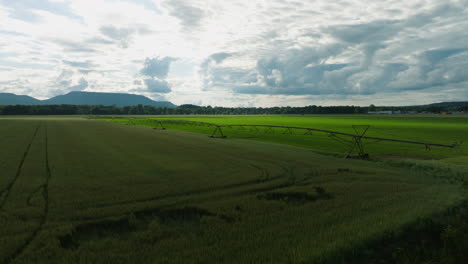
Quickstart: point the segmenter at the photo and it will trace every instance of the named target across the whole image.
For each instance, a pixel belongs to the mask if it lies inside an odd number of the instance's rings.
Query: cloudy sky
[[[334,105],[338,104],[359,105],[400,105],[457,100],[468,100],[468,0],[382,0],[376,1],[356,0],[131,0],[0,0],[0,91],[28,95],[43,99],[73,91],[121,92],[142,94],[157,100],[168,100],[176,104],[188,103],[215,106]]]

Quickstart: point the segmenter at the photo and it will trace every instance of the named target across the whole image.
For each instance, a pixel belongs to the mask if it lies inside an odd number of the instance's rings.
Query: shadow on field
[[[316,170],[300,177],[294,167],[284,167],[278,175],[272,177],[268,170],[259,166],[251,165],[259,171],[257,178],[253,180],[216,187],[143,199],[123,202],[130,203],[175,197],[186,196],[189,200],[171,204],[164,207],[146,209],[130,212],[125,216],[117,216],[112,219],[95,219],[89,222],[75,226],[71,232],[58,237],[61,247],[67,249],[78,249],[82,243],[107,237],[124,236],[134,232],[147,232],[154,221],[169,227],[192,225],[198,225],[203,217],[215,218],[225,223],[230,224],[240,220],[240,216],[236,214],[234,216],[212,212],[196,206],[183,206],[189,202],[193,203],[193,195],[204,195],[222,191],[218,194],[214,194],[217,199],[246,195],[251,195],[261,200],[276,200],[285,202],[289,204],[300,204],[325,199],[330,199],[334,197],[322,187],[314,187],[315,193],[297,192],[289,191],[279,192],[280,189],[296,186],[310,186],[310,178],[319,174]],[[197,197],[196,201],[200,203],[203,199],[212,200],[213,195],[205,197]],[[234,210],[241,211],[239,206]],[[111,205],[119,205],[123,203],[115,203]]]
[[[273,200],[282,201],[291,204],[302,204],[319,200],[326,200],[334,198],[330,193],[326,192],[324,188],[320,187],[314,187],[317,194],[311,194],[304,192],[271,192],[263,194],[257,195],[257,199],[266,200]]]
[[[102,220],[102,221],[83,224],[76,226],[71,233],[58,237],[60,244],[62,248],[71,249],[75,249],[79,247],[79,242],[86,240],[91,240],[96,238],[108,236],[117,234],[130,232],[135,230],[130,223],[128,217],[123,219],[113,220]]]
[[[184,208],[164,209],[148,209],[134,212],[126,218],[101,220],[78,225],[69,233],[58,237],[61,247],[67,249],[77,249],[80,245],[80,243],[111,236],[121,236],[132,232],[145,230],[151,222],[157,219],[159,223],[166,225],[177,225],[183,223],[198,223],[202,217],[216,217],[227,223],[231,223],[236,220],[229,216],[221,214],[216,214],[207,210],[197,207],[182,207]]]
[[[348,264],[368,264],[379,263],[383,264],[404,263],[433,263],[456,264],[466,263],[468,256],[468,202],[466,201],[454,207],[425,219],[420,219],[412,223],[407,225],[396,231],[390,232],[379,238],[367,241],[361,248],[355,248],[343,256]]]

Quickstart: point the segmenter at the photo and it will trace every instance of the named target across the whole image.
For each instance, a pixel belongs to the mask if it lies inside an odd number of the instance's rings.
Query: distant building
[[[416,114],[419,112],[415,111],[398,110],[393,111],[389,110],[385,110],[387,111],[368,111],[368,114],[391,114]]]
[[[368,114],[394,114],[394,111],[368,111]]]

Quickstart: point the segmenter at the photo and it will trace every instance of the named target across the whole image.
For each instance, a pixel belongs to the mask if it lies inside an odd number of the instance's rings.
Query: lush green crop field
[[[322,129],[355,134],[354,125],[370,125],[366,136],[453,145],[455,143],[462,143],[460,147],[454,149],[437,147],[426,150],[424,145],[420,145],[370,140],[363,140],[365,149],[372,157],[397,159],[406,158],[432,160],[440,160],[444,162],[468,165],[468,116],[451,116],[431,115],[423,116],[411,115],[389,116],[332,116],[323,115],[319,116],[226,116],[218,117],[214,116],[208,117],[152,117],[160,120],[168,119],[200,121],[221,125],[234,124],[254,124],[292,126]],[[314,149],[321,152],[333,152],[342,155],[348,152],[350,147],[333,139],[327,133],[314,132],[310,135],[304,135],[304,131],[293,130],[291,134],[283,129],[268,130],[264,129],[255,130],[246,128],[223,128],[223,133],[229,137],[242,138],[293,145]],[[211,134],[214,129],[210,127],[203,127],[171,124],[165,123],[168,128],[208,134]],[[136,124],[156,126],[155,122],[147,122],[139,119],[131,121]],[[129,123],[128,119],[112,119],[116,122]]]
[[[282,141],[277,134],[264,141],[287,142],[291,145],[232,138],[228,139],[212,139],[203,134],[172,130],[154,130],[149,127],[75,118],[0,118],[0,263],[326,263],[340,263],[344,253],[356,252],[392,232],[398,232],[404,226],[450,208],[466,198],[466,167],[434,165],[427,162],[375,162],[350,160],[317,154],[304,138],[292,135]],[[360,119],[336,122],[329,118],[246,117],[237,119],[211,118],[210,122],[257,122],[285,124],[302,122],[304,126],[318,126],[346,130]],[[454,120],[438,122],[453,128],[452,136],[460,136],[467,127],[463,122]],[[419,136],[427,136],[423,129],[408,122],[405,127],[413,127]],[[373,133],[378,132],[379,120],[373,119]],[[428,139],[444,140],[431,133]],[[441,151],[440,156],[450,156],[449,152]],[[420,119],[421,123],[429,125],[431,121]],[[400,123],[385,125],[390,129]],[[336,151],[332,148],[321,150]]]

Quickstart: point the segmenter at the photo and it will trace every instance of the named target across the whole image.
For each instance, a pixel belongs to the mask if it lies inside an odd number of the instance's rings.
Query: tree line
[[[258,107],[219,107],[188,105],[188,104],[173,108],[148,106],[142,105],[118,107],[119,106],[87,105],[12,105],[0,106],[0,114],[3,115],[252,115],[275,114],[364,114],[370,111],[407,111],[438,113],[450,111],[463,111],[468,112],[468,102],[466,105],[422,106],[392,107],[377,107],[373,105],[368,107],[352,106],[318,106],[314,105],[301,107],[270,107],[266,108]]]

